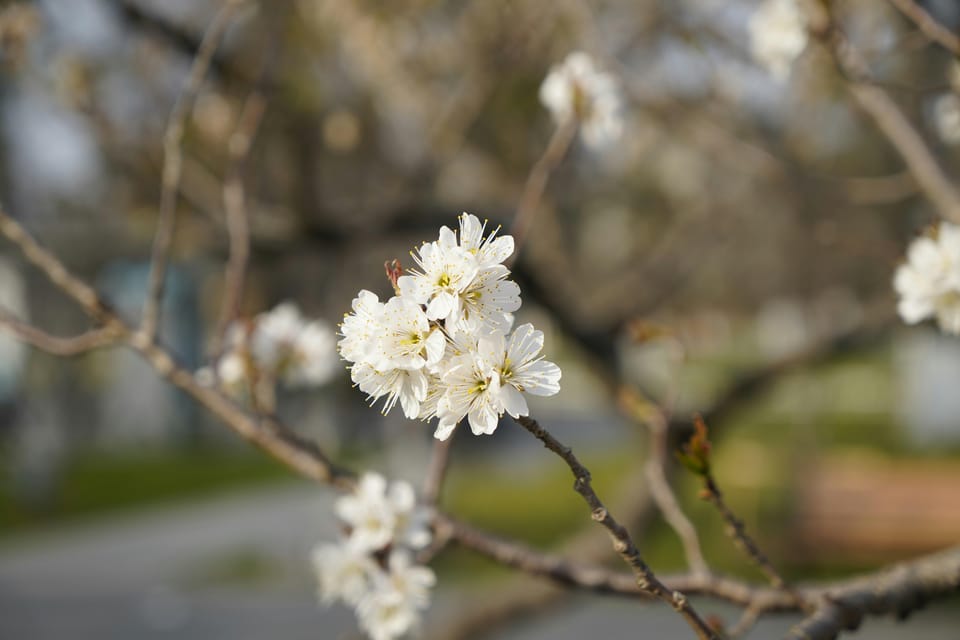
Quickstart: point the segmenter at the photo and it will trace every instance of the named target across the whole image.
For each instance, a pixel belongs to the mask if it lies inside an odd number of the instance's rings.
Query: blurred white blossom
[[[380,569],[367,552],[348,544],[320,544],[313,549],[312,556],[313,565],[319,581],[319,595],[323,603],[328,604],[340,600],[352,605],[357,605],[366,594],[370,580]]]
[[[374,551],[396,542],[415,548],[421,548],[429,543],[430,537],[425,514],[418,511],[414,491],[410,484],[405,482],[395,482],[389,485],[382,475],[367,472],[360,480],[354,493],[338,499],[335,509],[337,514],[350,528],[349,544],[360,551]]]
[[[361,625],[373,640],[391,640],[402,636],[415,629],[419,624],[421,611],[429,606],[429,590],[435,585],[435,576],[432,570],[426,567],[414,565],[409,554],[401,550],[396,550],[390,553],[388,564],[388,572],[376,575],[373,588],[359,603],[357,609]]]
[[[433,571],[414,562],[412,551],[427,546],[432,540],[427,509],[417,505],[412,485],[401,481],[389,483],[377,473],[366,473],[359,480],[353,492],[337,501],[335,509],[347,529],[340,542],[317,544],[312,555],[313,565],[317,575],[321,602],[328,604],[339,600],[355,608],[361,626],[373,640],[391,640],[402,636],[419,626],[422,611],[429,606],[431,589],[436,581]]]
[[[549,111],[558,125],[562,125],[574,118],[578,120],[583,141],[590,148],[599,149],[619,139],[623,131],[622,100],[618,83],[612,74],[599,70],[590,55],[578,51],[568,55],[564,61],[550,70],[540,88],[539,94],[541,102]]]
[[[752,56],[778,80],[785,80],[789,75],[792,65],[806,47],[808,40],[806,25],[802,10],[797,0],[765,0],[751,17],[748,26]]]
[[[279,381],[291,386],[321,386],[333,378],[339,368],[337,353],[336,335],[331,327],[321,320],[306,320],[293,302],[286,302],[248,321],[236,321],[228,328],[224,352],[216,363],[216,378],[220,385],[235,393],[246,391],[252,379]],[[197,374],[204,380],[213,380],[212,371],[202,370]]]
[[[897,270],[894,280],[894,286],[900,297],[898,309],[903,320],[912,325],[929,318],[935,318],[944,332],[960,335],[960,227],[943,222],[933,234],[922,236],[914,240],[908,249],[907,262]]]
[[[542,358],[543,334],[527,323],[510,335],[514,312],[521,308],[520,289],[509,277],[510,271],[503,263],[515,249],[512,236],[498,236],[496,229],[485,235],[486,227],[476,216],[464,213],[459,218],[459,233],[442,226],[437,241],[423,243],[414,256],[419,268],[397,278],[398,295],[383,303],[371,292],[361,290],[341,325],[340,354],[351,363],[351,380],[374,402],[384,397],[384,414],[399,402],[407,418],[438,419],[435,438],[446,439],[460,421],[466,418],[474,434],[492,434],[505,411],[516,417],[528,414],[523,392],[551,396],[559,391],[560,368]]]
[[[938,97],[933,104],[933,119],[938,136],[946,143],[951,145],[960,143],[960,97],[954,93],[948,93]]]

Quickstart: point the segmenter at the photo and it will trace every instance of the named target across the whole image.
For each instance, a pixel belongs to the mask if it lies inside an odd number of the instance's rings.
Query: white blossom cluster
[[[321,320],[308,320],[302,316],[297,306],[291,302],[285,302],[249,321],[235,322],[228,329],[224,353],[216,362],[216,379],[224,388],[238,392],[246,390],[254,378],[272,381],[281,381],[290,386],[319,386],[330,380],[338,371],[338,360],[336,350],[336,336],[332,328]],[[211,372],[204,371],[202,377],[211,378]]]
[[[748,24],[751,52],[754,58],[778,80],[783,81],[788,77],[793,64],[807,46],[808,36],[805,19],[798,0],[765,0],[751,17]]]
[[[426,510],[418,507],[411,484],[400,481],[389,484],[377,473],[367,473],[360,480],[354,493],[339,499],[335,506],[336,512],[349,531],[337,544],[319,544],[313,551],[312,558],[319,582],[319,593],[322,603],[341,601],[354,608],[361,626],[373,640],[391,640],[404,635],[419,625],[421,612],[429,606],[430,590],[436,582],[432,569],[414,563],[413,552],[428,545],[432,540]]]
[[[514,312],[521,308],[520,291],[503,262],[514,252],[513,237],[506,235],[498,237],[495,230],[485,237],[485,227],[476,216],[464,213],[459,217],[459,234],[444,226],[437,241],[423,243],[412,255],[418,267],[396,279],[397,295],[384,302],[367,290],[359,292],[341,326],[340,354],[350,365],[352,381],[374,402],[383,397],[385,414],[399,402],[404,413],[409,419],[439,420],[434,436],[444,441],[462,419],[467,418],[473,434],[493,434],[504,411],[515,417],[529,414],[524,393],[546,396],[559,392],[560,368],[542,358],[543,334],[528,323],[512,329]]]
[[[547,108],[558,125],[562,125],[574,118],[579,122],[581,135],[585,144],[590,148],[599,149],[617,140],[623,132],[622,101],[617,81],[613,75],[599,70],[590,56],[582,52],[573,52],[562,63],[553,67],[541,85],[539,94],[542,104]]]
[[[919,237],[912,242],[908,250],[906,263],[899,267],[894,278],[894,287],[900,298],[898,309],[903,320],[911,325],[934,317],[944,332],[960,335],[960,226],[943,222],[933,234]]]

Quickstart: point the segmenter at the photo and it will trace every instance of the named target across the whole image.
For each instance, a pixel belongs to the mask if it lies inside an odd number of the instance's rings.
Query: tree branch
[[[956,593],[960,590],[960,546],[945,551],[821,590],[821,601],[815,612],[791,629],[787,637],[791,640],[826,640],[836,638],[841,631],[857,629],[866,615],[881,615],[893,613],[901,620],[933,599]]]
[[[215,361],[221,354],[227,332],[232,322],[238,317],[250,253],[250,238],[249,221],[242,175],[245,162],[266,109],[266,101],[262,93],[254,90],[245,101],[237,127],[228,141],[229,168],[223,187],[223,199],[227,231],[229,238],[229,255],[224,277],[224,290],[219,318],[211,349]]]
[[[99,348],[110,346],[116,343],[117,335],[116,328],[111,325],[90,330],[76,336],[66,337],[55,336],[18,319],[5,309],[0,309],[0,327],[11,334],[17,339],[49,354],[62,357],[70,357],[80,355]]]
[[[153,245],[150,271],[140,330],[142,340],[147,343],[154,341],[158,332],[167,267],[176,225],[176,208],[183,165],[181,144],[192,105],[209,67],[215,51],[221,40],[231,19],[243,0],[226,0],[208,27],[193,62],[185,85],[173,108],[164,136],[164,161],[162,175],[161,198],[156,232]]]
[[[433,443],[431,459],[423,483],[423,501],[430,506],[436,505],[439,499],[449,463],[450,451],[455,433],[443,441],[437,440]]]
[[[518,257],[534,219],[548,181],[551,174],[564,158],[578,129],[578,124],[575,118],[571,118],[556,128],[543,154],[533,166],[528,176],[510,228],[510,235],[514,236],[515,248],[513,256],[509,259],[508,266]]]
[[[544,446],[564,460],[575,477],[574,489],[581,495],[591,510],[591,517],[608,531],[614,549],[633,571],[637,585],[644,591],[672,606],[686,621],[701,639],[719,640],[717,634],[699,615],[689,602],[686,596],[679,591],[670,589],[661,582],[642,558],[626,529],[610,514],[593,489],[591,483],[591,475],[575,455],[570,448],[562,444],[533,419],[522,416],[515,421],[542,442]]]
[[[920,134],[886,91],[871,81],[868,66],[843,33],[830,15],[828,5],[810,14],[810,30],[813,36],[825,44],[848,83],[848,88],[857,105],[873,120],[877,127],[902,157],[920,189],[934,206],[942,218],[960,224],[960,193],[954,187],[952,182],[942,169]]]
[[[108,307],[91,287],[68,272],[65,266],[54,256],[36,243],[30,235],[0,207],[0,233],[20,248],[25,258],[44,273],[58,288],[79,304],[93,318],[116,333],[116,339],[138,352],[158,374],[168,380],[214,414],[241,437],[257,446],[292,469],[307,477],[334,485],[342,489],[350,489],[354,482],[354,473],[335,464],[314,444],[302,438],[271,417],[253,417],[219,390],[200,383],[192,373],[178,365],[169,351],[155,341],[147,342]]]
[[[637,421],[647,425],[650,438],[650,451],[644,470],[651,494],[659,510],[681,541],[688,566],[694,574],[703,575],[709,573],[709,568],[703,554],[697,531],[678,503],[676,496],[666,476],[666,466],[669,459],[669,421],[663,411],[645,398],[635,389],[623,386],[618,398],[621,411]]]
[[[936,42],[951,52],[956,56],[960,57],[960,38],[933,18],[925,9],[912,0],[890,0],[893,5],[905,16],[916,24],[919,29],[932,41]]]
[[[727,528],[727,533],[741,550],[763,573],[774,588],[784,589],[793,593],[783,578],[746,530],[743,521],[737,517],[727,504],[711,473],[709,471],[703,476],[705,497],[719,512]]]

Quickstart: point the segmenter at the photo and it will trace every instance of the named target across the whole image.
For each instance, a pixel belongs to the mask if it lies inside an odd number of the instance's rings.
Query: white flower
[[[420,612],[429,605],[429,590],[435,583],[435,575],[429,568],[413,565],[408,553],[394,550],[389,557],[389,573],[381,574],[374,587],[359,603],[357,609],[361,625],[373,640],[393,640],[415,629],[420,623]]]
[[[511,235],[496,237],[499,227],[484,238],[485,225],[476,216],[463,212],[459,218],[459,235],[445,226],[441,228],[438,243],[444,250],[465,252],[472,257],[477,270],[474,276],[459,292],[459,314],[448,316],[446,326],[449,332],[485,333],[509,330],[513,312],[521,307],[519,286],[507,279],[511,271],[501,264],[514,252],[514,242]]]
[[[248,369],[248,365],[242,349],[234,349],[224,354],[219,360],[216,367],[217,375],[220,384],[226,388],[235,390],[239,390],[246,380]]]
[[[960,97],[953,93],[948,93],[938,97],[933,104],[933,120],[938,134],[944,142],[951,145],[960,143]]]
[[[542,358],[543,334],[528,323],[520,326],[508,337],[500,333],[480,336],[473,347],[459,347],[463,352],[450,358],[450,366],[442,375],[443,394],[434,411],[440,418],[434,437],[443,441],[448,438],[457,424],[466,417],[473,433],[477,435],[494,433],[501,415],[506,412],[515,417],[528,415],[528,408],[523,393],[544,396],[555,395],[559,390],[560,370],[557,365]]]
[[[894,288],[900,296],[898,309],[903,320],[909,324],[915,324],[927,318],[935,317],[941,329],[947,333],[960,334],[960,227],[949,223],[942,223],[934,237],[922,236],[913,241],[908,250],[906,263],[897,270],[894,280]]]
[[[398,400],[406,417],[413,419],[418,418],[420,411],[420,403],[424,401],[428,392],[428,376],[423,370],[388,369],[382,372],[367,362],[355,363],[351,368],[351,379],[363,392],[368,394],[368,398],[372,404],[381,397],[387,396],[382,411],[384,416],[393,408]]]
[[[498,373],[483,359],[475,353],[469,353],[451,359],[450,368],[442,375],[442,383],[446,388],[443,396],[439,401],[437,411],[439,420],[434,437],[440,440],[446,440],[460,421],[466,416],[472,432],[476,435],[491,434],[496,430],[503,409],[500,399],[500,382]]]
[[[796,0],[765,0],[751,17],[748,25],[752,56],[778,80],[785,80],[789,75],[791,66],[804,50],[808,41],[808,35],[802,10]]]
[[[527,414],[525,392],[548,396],[559,391],[560,368],[540,358],[544,335],[526,324],[507,338],[521,304],[519,287],[509,279],[510,271],[503,263],[515,250],[512,236],[498,236],[499,227],[486,234],[486,224],[471,214],[462,213],[457,231],[442,226],[437,241],[423,243],[414,256],[419,268],[395,279],[399,293],[384,304],[370,291],[361,291],[353,302],[353,311],[344,317],[338,347],[343,358],[351,362],[351,378],[373,403],[385,397],[382,410],[385,415],[399,402],[407,418],[438,421],[434,436],[446,440],[460,421],[466,418],[474,434],[493,434],[504,411],[516,416]]]
[[[297,337],[294,347],[294,354],[286,373],[286,379],[291,384],[309,386],[320,386],[333,378],[338,368],[338,360],[336,356],[336,341],[334,332],[327,324],[319,321],[311,321],[304,327]]]
[[[339,599],[351,605],[357,605],[369,590],[371,583],[382,571],[368,554],[350,545],[321,544],[315,547],[312,553],[312,562],[318,578],[320,599],[324,603],[328,604]]]
[[[393,297],[383,308],[381,319],[382,329],[377,342],[378,350],[373,356],[377,367],[383,369],[398,368],[415,370],[437,362],[443,355],[445,347],[445,339],[441,329],[432,326],[421,306],[409,299],[401,297]]]
[[[481,223],[477,216],[463,212],[459,218],[459,239],[455,233],[445,226],[441,227],[439,243],[444,246],[458,246],[475,257],[477,265],[480,269],[503,263],[514,251],[514,241],[512,236],[506,235],[496,238],[499,228],[492,231],[485,239],[484,234],[486,223]]]
[[[348,545],[359,551],[374,552],[393,544],[403,544],[416,548],[426,546],[431,541],[425,514],[418,510],[412,486],[405,482],[394,482],[389,487],[382,475],[367,472],[360,480],[354,493],[339,499],[335,506],[336,513],[351,529]]]
[[[581,134],[585,143],[592,148],[600,148],[618,139],[622,135],[621,98],[617,81],[611,74],[598,70],[590,56],[582,52],[573,52],[562,63],[552,68],[540,88],[539,96],[542,103],[549,111],[557,124],[562,125],[575,117],[579,122]]]
[[[461,294],[460,316],[452,326],[448,323],[448,330],[467,332],[471,334],[483,334],[508,331],[513,321],[512,312],[517,311],[521,305],[519,286],[514,282],[506,279],[509,275],[509,270],[504,265],[494,265],[481,270]]]
[[[499,391],[500,404],[507,413],[514,417],[528,415],[528,407],[522,392],[540,396],[550,396],[559,392],[560,368],[554,363],[544,360],[540,355],[544,340],[543,334],[528,323],[518,327],[507,341],[503,335],[497,335],[481,338],[478,344],[479,355],[497,374],[500,382]]]
[[[295,304],[288,301],[277,306],[269,312],[259,314],[255,320],[255,327],[250,337],[250,349],[258,366],[277,370],[289,356],[304,325],[304,320]]]
[[[384,306],[375,294],[366,290],[361,290],[352,303],[353,313],[345,314],[340,330],[343,337],[338,344],[341,355],[344,359],[353,362],[362,362],[371,357],[375,350],[375,339],[382,332],[383,328],[381,320]]]
[[[460,294],[470,284],[477,272],[476,261],[472,255],[457,246],[444,245],[437,242],[423,243],[418,252],[412,254],[420,270],[398,278],[398,286],[403,297],[416,303],[426,305],[426,315],[431,320],[444,320],[448,318],[458,318],[460,311]]]

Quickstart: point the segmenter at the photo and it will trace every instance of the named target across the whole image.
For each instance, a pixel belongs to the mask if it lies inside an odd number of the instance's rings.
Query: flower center
[[[469,389],[469,394],[477,394],[481,393],[486,390],[489,385],[489,379],[483,378],[475,380],[475,385]]]
[[[420,344],[422,338],[420,334],[416,333],[410,333],[406,338],[401,340],[401,344],[405,346],[414,346]]]
[[[446,273],[442,273],[437,281],[437,286],[441,288],[446,288],[450,286],[451,280],[450,276]]]

